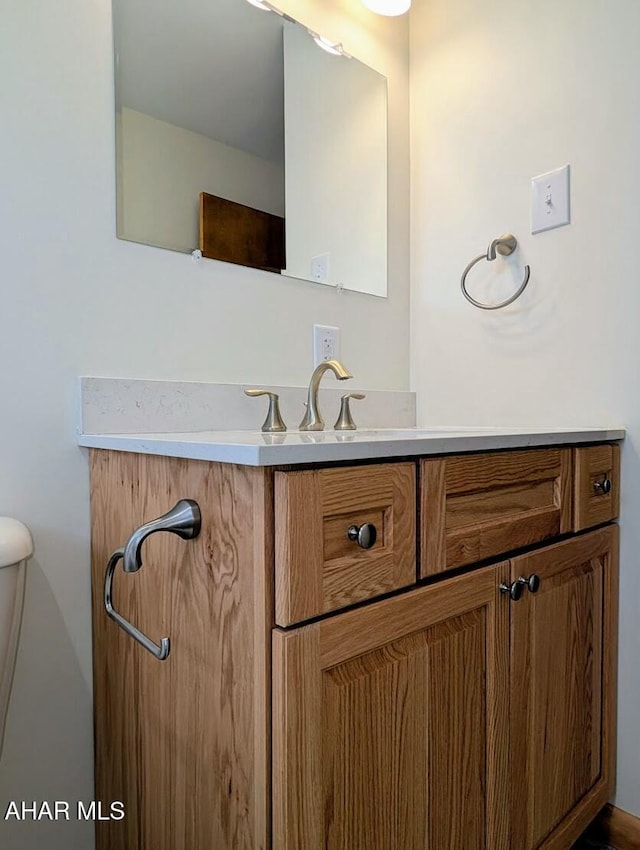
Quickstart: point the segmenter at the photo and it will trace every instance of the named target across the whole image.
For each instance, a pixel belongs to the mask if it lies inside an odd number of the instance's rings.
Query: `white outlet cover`
[[[559,227],[570,223],[570,183],[569,179],[570,167],[568,165],[531,179],[531,232],[534,234]]]
[[[316,282],[327,283],[329,278],[329,254],[325,253],[312,257],[311,262],[311,279]]]
[[[313,325],[314,369],[322,360],[339,359],[340,353],[340,328],[331,326]]]

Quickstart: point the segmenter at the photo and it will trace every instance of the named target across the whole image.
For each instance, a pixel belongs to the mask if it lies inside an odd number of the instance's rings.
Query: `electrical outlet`
[[[312,257],[311,262],[311,279],[316,282],[327,283],[329,279],[329,253],[322,254]]]
[[[313,325],[314,368],[323,361],[334,359],[339,359],[340,337],[340,329],[336,327],[317,325]]]

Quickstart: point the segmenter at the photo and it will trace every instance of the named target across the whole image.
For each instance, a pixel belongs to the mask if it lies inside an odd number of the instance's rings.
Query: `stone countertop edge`
[[[416,429],[416,434],[407,433],[386,435],[380,431],[368,436],[366,431],[338,433],[332,431],[304,434],[289,432],[285,435],[264,435],[260,432],[209,432],[130,434],[79,434],[78,444],[84,447],[251,466],[283,466],[456,453],[569,445],[586,443],[619,441],[625,439],[625,430],[622,426],[565,429],[519,428],[515,427],[500,429],[479,428],[457,429]]]

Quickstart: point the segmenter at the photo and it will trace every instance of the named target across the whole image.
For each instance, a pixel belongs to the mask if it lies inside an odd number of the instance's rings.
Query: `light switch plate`
[[[563,167],[531,179],[531,230],[533,234],[559,227],[570,223],[570,217],[569,164]]]

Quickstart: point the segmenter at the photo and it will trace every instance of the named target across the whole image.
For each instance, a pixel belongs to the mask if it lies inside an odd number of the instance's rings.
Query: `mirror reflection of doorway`
[[[285,250],[285,219],[202,191],[200,195],[199,220],[199,247],[204,257],[210,258],[279,273],[286,267]]]

